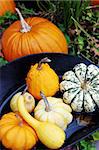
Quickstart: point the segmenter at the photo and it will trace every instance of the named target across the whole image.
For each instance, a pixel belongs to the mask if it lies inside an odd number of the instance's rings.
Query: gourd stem
[[[15,114],[16,117],[19,121],[18,125],[21,126],[23,125],[23,122],[21,118],[18,114]]]
[[[40,94],[44,101],[45,105],[45,109],[48,113],[50,110],[50,106],[48,101],[46,97],[43,92],[40,91]]]
[[[37,69],[40,70],[41,70],[42,63],[47,63],[51,62],[50,58],[49,60],[48,57],[46,57],[44,58],[39,61]]]
[[[29,32],[31,29],[31,27],[27,24],[22,15],[18,8],[15,8],[15,9],[17,12],[19,16],[22,28],[20,31],[23,33]]]
[[[28,86],[26,86],[24,90],[24,92],[23,90],[21,95],[24,95],[28,88]]]

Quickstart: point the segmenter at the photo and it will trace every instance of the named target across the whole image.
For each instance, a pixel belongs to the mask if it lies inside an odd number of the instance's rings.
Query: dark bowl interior
[[[11,111],[10,106],[9,104],[11,99],[14,94],[20,91],[23,91],[26,85],[25,84],[25,79],[28,71],[29,71],[31,64],[34,64],[40,60],[45,57],[47,57],[52,60],[49,64],[55,71],[58,75],[61,81],[61,78],[64,73],[65,72],[72,69],[75,65],[82,62],[89,66],[90,62],[86,61],[85,59],[81,59],[81,58],[63,54],[57,53],[44,53],[42,54],[38,54],[26,56],[9,63],[6,65],[0,68],[0,116]],[[67,128],[65,132],[66,134],[66,140],[64,144],[61,149],[61,150],[67,147],[76,143],[89,135],[93,132],[99,129],[99,116],[98,118],[99,113],[97,112],[89,114],[83,113],[76,114],[78,113],[73,113],[74,117],[73,121],[70,124]],[[90,123],[86,124],[83,125],[78,123],[78,117],[88,118],[91,120]],[[35,148],[36,149],[40,149],[38,148],[45,149],[46,149],[42,143],[41,145],[40,141]],[[59,97],[61,97],[62,96],[60,92],[59,92],[55,95]],[[4,150],[5,149],[0,143],[0,150]]]

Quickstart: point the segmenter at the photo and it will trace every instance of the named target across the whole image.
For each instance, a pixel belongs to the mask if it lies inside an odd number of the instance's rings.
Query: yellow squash
[[[39,101],[39,103],[37,105],[34,110],[34,115],[37,120],[41,121],[54,123],[60,127],[64,130],[65,130],[68,124],[72,121],[73,117],[71,113],[72,110],[70,106],[62,102],[64,101],[61,98],[49,97],[46,98],[42,92],[41,91],[41,95],[43,99]]]
[[[20,113],[24,119],[30,126],[34,128],[40,141],[47,147],[51,149],[56,149],[60,148],[63,144],[65,139],[65,132],[60,128],[56,125],[52,123],[44,122],[42,122],[38,121],[31,116],[27,111],[24,104],[24,99],[21,95],[20,98],[18,100],[18,108]]]

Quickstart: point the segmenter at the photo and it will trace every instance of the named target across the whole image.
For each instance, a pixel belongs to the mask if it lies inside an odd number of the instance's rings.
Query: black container
[[[64,73],[65,72],[72,69],[76,64],[81,63],[81,62],[87,64],[85,65],[89,65],[91,63],[84,59],[77,57],[72,56],[59,53],[44,53],[42,54],[38,54],[26,56],[9,63],[4,66],[0,68],[0,116],[4,115],[3,114],[8,112],[11,111],[10,108],[9,104],[10,100],[14,94],[18,92],[23,90],[25,87],[25,79],[28,71],[29,71],[31,64],[34,64],[42,59],[42,58],[47,57],[52,60],[49,64],[55,71],[57,73],[61,81],[61,78]],[[83,118],[84,117],[91,117],[91,121],[90,123],[86,125],[82,125],[78,124],[77,119],[78,115],[81,116],[82,114],[75,114],[74,112],[74,119],[70,125],[68,127],[65,132],[66,132],[66,140],[62,148],[60,148],[61,150],[64,149],[69,146],[74,144],[88,136],[93,132],[99,129],[99,116],[98,118],[99,113],[97,112],[98,113],[87,114],[83,114]],[[36,147],[37,149],[42,148],[43,150],[48,148],[46,148],[42,145],[44,144],[39,143]],[[0,150],[4,150],[5,149],[0,143]],[[60,94],[61,93],[58,93],[58,97]]]

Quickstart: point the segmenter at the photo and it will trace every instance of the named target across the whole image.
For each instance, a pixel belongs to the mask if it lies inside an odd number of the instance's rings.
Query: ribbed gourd
[[[64,130],[65,130],[68,124],[72,122],[73,117],[71,113],[72,111],[71,107],[68,105],[62,102],[64,101],[60,98],[52,97],[45,97],[44,93],[41,92],[42,98],[44,98],[40,100],[34,110],[34,116],[37,120],[45,122],[50,122],[55,124],[62,128]]]
[[[59,89],[59,78],[58,76],[53,69],[49,66],[48,62],[52,61],[46,57],[46,58],[41,59],[39,62],[34,65],[31,65],[31,67],[28,73],[27,72],[26,82],[28,89],[29,93],[31,93],[36,99],[40,100],[41,98],[40,91],[43,91],[45,95],[45,96],[49,97],[47,96],[53,96]]]
[[[65,72],[62,78],[63,81],[60,84],[60,89],[63,94],[63,98],[65,103],[70,104],[72,108],[75,112],[93,112],[97,109],[99,109],[99,68],[96,66],[92,64],[88,65],[88,66],[83,63],[79,63],[81,64],[77,64],[72,70]]]
[[[18,100],[21,94],[23,96],[25,104],[25,106],[28,112],[31,113],[33,110],[35,106],[35,99],[34,98],[30,93],[23,91],[24,92],[19,92],[15,94],[12,98],[10,102],[10,107],[13,112],[18,112]],[[27,88],[27,87],[26,86],[26,88]]]
[[[0,140],[5,147],[11,150],[28,150],[34,147],[36,143],[38,140],[37,136],[35,132],[22,118],[18,113],[9,112],[9,113],[3,115],[1,119],[0,120]]]

